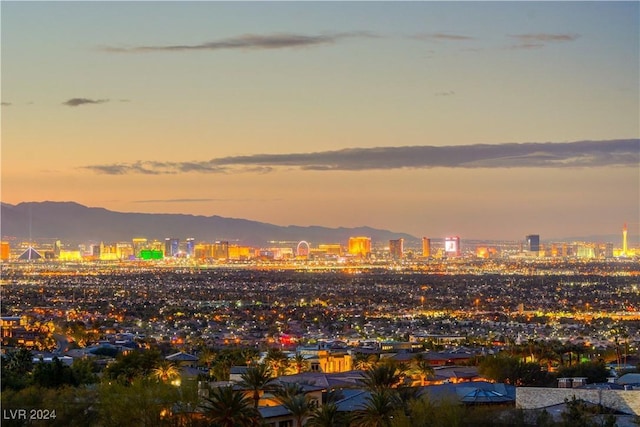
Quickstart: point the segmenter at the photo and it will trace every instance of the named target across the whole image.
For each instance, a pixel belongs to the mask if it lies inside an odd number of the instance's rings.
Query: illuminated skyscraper
[[[10,246],[9,242],[3,240],[0,244],[0,260],[7,261],[10,257]]]
[[[445,237],[445,253],[447,257],[459,257],[461,254],[460,239],[457,235],[453,237]]]
[[[422,241],[422,256],[426,258],[430,257],[431,255],[431,242],[429,238],[423,236]]]
[[[348,250],[349,254],[362,257],[368,257],[371,252],[371,237],[349,237]]]
[[[208,243],[197,243],[199,244],[195,244],[193,257],[194,257],[201,260],[203,259],[212,258],[212,245]]]
[[[133,246],[130,243],[126,242],[120,242],[116,243],[116,257],[119,259],[129,259],[134,256],[133,250]]]
[[[391,258],[396,259],[401,259],[403,256],[403,240],[401,237],[400,239],[390,240],[389,243],[389,249]]]
[[[622,255],[625,256],[626,256],[628,251],[627,232],[627,224],[625,223],[623,227],[623,242]]]
[[[225,261],[229,259],[229,241],[216,241],[212,247],[212,257],[217,260],[225,260]]]
[[[99,259],[100,259],[101,254],[103,253],[104,243],[102,242],[98,245],[92,245],[91,250],[91,255],[96,258]]]
[[[342,245],[338,244],[321,244],[319,245],[318,246],[318,251],[323,253],[328,254],[339,256],[342,256],[343,253],[343,249]]]
[[[536,253],[540,251],[540,236],[538,235],[529,235],[527,236],[526,237],[526,250],[533,252],[537,252]]]
[[[140,258],[142,250],[147,248],[147,239],[145,238],[133,238],[132,240],[133,254],[136,258]]]
[[[165,257],[174,257],[178,254],[179,250],[179,242],[180,242],[178,238],[166,238],[165,240],[165,244],[164,253]]]
[[[186,241],[186,253],[188,257],[192,257],[194,256],[195,244],[195,239],[193,238],[187,238]]]
[[[248,246],[230,245],[229,248],[229,260],[246,260],[250,259],[255,258],[255,252],[254,248]]]

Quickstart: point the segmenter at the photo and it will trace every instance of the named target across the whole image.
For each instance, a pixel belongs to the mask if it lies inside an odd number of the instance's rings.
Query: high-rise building
[[[178,254],[179,250],[179,246],[180,240],[177,238],[165,238],[165,242],[164,253],[165,257],[174,257]]]
[[[318,247],[317,251],[323,253],[331,255],[340,256],[342,256],[343,252],[343,248],[342,245],[338,244],[319,244]]]
[[[613,258],[613,243],[598,243],[600,244],[596,244],[595,251],[596,258],[603,259],[608,259]]]
[[[445,237],[445,243],[444,250],[446,257],[459,257],[461,254],[460,238],[457,235],[452,237]]]
[[[526,238],[526,250],[532,252],[536,252],[536,253],[540,251],[540,236],[538,235],[527,235]]]
[[[404,239],[400,238],[401,239],[395,239],[389,240],[389,249],[391,258],[397,260],[402,258],[404,253],[403,244]]]
[[[229,259],[229,241],[216,241],[212,247],[212,257],[217,260],[225,260],[225,261]]]
[[[431,241],[428,237],[423,237],[422,240],[422,256],[426,258],[432,257],[431,256]]]
[[[119,242],[117,243],[116,244],[116,250],[117,258],[120,259],[129,259],[134,256],[134,252],[133,247],[130,243],[124,242]]]
[[[591,243],[578,243],[577,246],[577,256],[578,258],[587,259],[592,259],[596,257],[596,249],[595,244]]]
[[[212,245],[208,243],[199,243],[194,246],[194,252],[193,257],[200,260],[210,258],[212,257]]]
[[[362,257],[368,257],[371,253],[371,237],[350,237],[348,244],[348,251],[350,255]]]
[[[99,260],[103,250],[104,245],[102,241],[99,245],[92,245],[91,248],[91,255]]]
[[[230,245],[229,248],[229,260],[246,260],[250,259],[255,258],[255,252],[254,248],[248,246]]]
[[[625,256],[626,256],[628,251],[627,232],[627,224],[625,223],[623,227],[623,242],[622,255]]]
[[[192,257],[194,256],[195,244],[195,239],[193,238],[187,238],[186,241],[186,254],[188,257]]]
[[[6,241],[2,241],[0,244],[0,260],[7,261],[10,257],[10,243]]]
[[[140,258],[142,250],[147,248],[147,239],[145,238],[133,238],[132,240],[133,254],[136,258]]]

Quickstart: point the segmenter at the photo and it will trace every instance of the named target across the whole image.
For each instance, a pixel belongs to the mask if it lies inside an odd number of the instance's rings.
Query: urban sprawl
[[[343,243],[273,242],[261,249],[228,241],[199,242],[192,238],[133,239],[129,242],[70,244],[56,240],[4,240],[1,245],[2,425],[67,426],[256,426],[286,427],[315,426],[633,426],[640,416],[640,250],[628,244],[625,225],[619,243],[545,242],[537,235],[527,235],[519,242],[470,242],[457,237],[425,238],[410,248],[402,238],[379,243],[358,235]]]

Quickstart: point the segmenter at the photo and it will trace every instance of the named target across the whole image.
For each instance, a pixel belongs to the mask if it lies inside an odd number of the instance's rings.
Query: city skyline
[[[471,239],[521,239],[529,232],[551,237],[617,233],[626,222],[630,238],[640,233],[639,153],[639,3],[632,2],[544,3],[334,3],[118,2],[36,3],[2,2],[2,202],[14,204],[31,201],[71,201],[121,212],[174,213],[242,218],[280,225],[343,227],[369,226],[421,237],[459,235]]]
[[[450,252],[458,252],[462,241],[466,246],[507,245],[520,244],[521,248],[536,252],[542,250],[544,241],[547,250],[557,244],[585,245],[591,247],[610,245],[622,254],[633,255],[639,250],[640,236],[629,236],[627,224],[623,225],[619,233],[583,236],[550,236],[528,235],[513,239],[476,239],[463,236],[415,236],[405,233],[368,227],[347,228],[343,227],[330,228],[316,225],[307,227],[291,226],[285,227],[243,219],[214,216],[199,216],[179,214],[145,214],[118,212],[96,207],[88,207],[72,202],[28,202],[17,205],[2,203],[2,233],[3,243],[22,241],[20,245],[57,241],[73,244],[83,242],[92,245],[97,242],[108,243],[142,240],[155,242],[173,240],[184,243],[190,241],[204,244],[225,241],[253,247],[285,247],[301,243],[323,246],[340,245],[350,249],[353,241],[365,241],[379,249],[388,243],[388,250],[394,245],[402,249],[406,241],[411,248],[429,252],[424,245],[433,242],[446,248],[453,243]],[[361,248],[356,252],[369,251]],[[74,218],[73,223],[68,222],[70,218]]]

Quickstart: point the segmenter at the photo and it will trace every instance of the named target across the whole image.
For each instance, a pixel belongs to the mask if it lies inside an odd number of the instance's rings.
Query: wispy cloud
[[[64,105],[74,107],[83,105],[94,104],[100,104],[105,103],[110,101],[107,99],[99,99],[79,98],[72,98],[62,103]]]
[[[546,33],[530,33],[526,34],[517,34],[509,35],[510,38],[518,40],[520,43],[508,47],[512,49],[535,49],[543,47],[549,43],[557,43],[575,41],[580,36],[576,34]]]
[[[446,91],[438,92],[434,93],[435,96],[451,96],[455,95],[455,92],[452,90],[448,90],[450,91]]]
[[[580,36],[576,34],[568,34],[546,33],[530,33],[528,34],[522,34],[510,35],[508,36],[519,40],[524,43],[547,42],[561,42],[574,41]]]
[[[540,43],[521,43],[519,44],[511,45],[507,48],[512,49],[521,49],[525,50],[532,49],[538,49],[544,47],[544,44]]]
[[[9,106],[13,105],[9,102],[1,102],[0,106],[1,105],[2,106]]]
[[[207,161],[175,162],[140,161],[136,162],[100,165],[90,165],[83,168],[99,173],[113,175],[136,174],[173,174],[189,172],[212,173],[255,172],[256,168],[264,172],[284,168],[323,171],[337,170],[346,171],[383,170],[409,168],[511,168],[532,167],[553,168],[614,166],[637,167],[640,160],[640,139],[626,139],[621,140],[527,143],[482,144],[459,146],[421,146],[358,148],[319,152],[280,154],[262,154],[216,158]]]
[[[467,35],[448,33],[437,32],[433,33],[424,33],[416,34],[409,37],[418,40],[443,41],[464,41],[475,40],[475,38]]]
[[[280,33],[263,35],[249,34],[207,42],[196,44],[187,44],[144,46],[122,47],[107,46],[100,49],[104,51],[118,53],[172,52],[206,50],[212,51],[228,49],[257,50],[292,48],[306,47],[333,44],[346,39],[352,38],[373,37],[378,37],[370,32],[347,32],[343,33],[312,35],[285,33]]]

